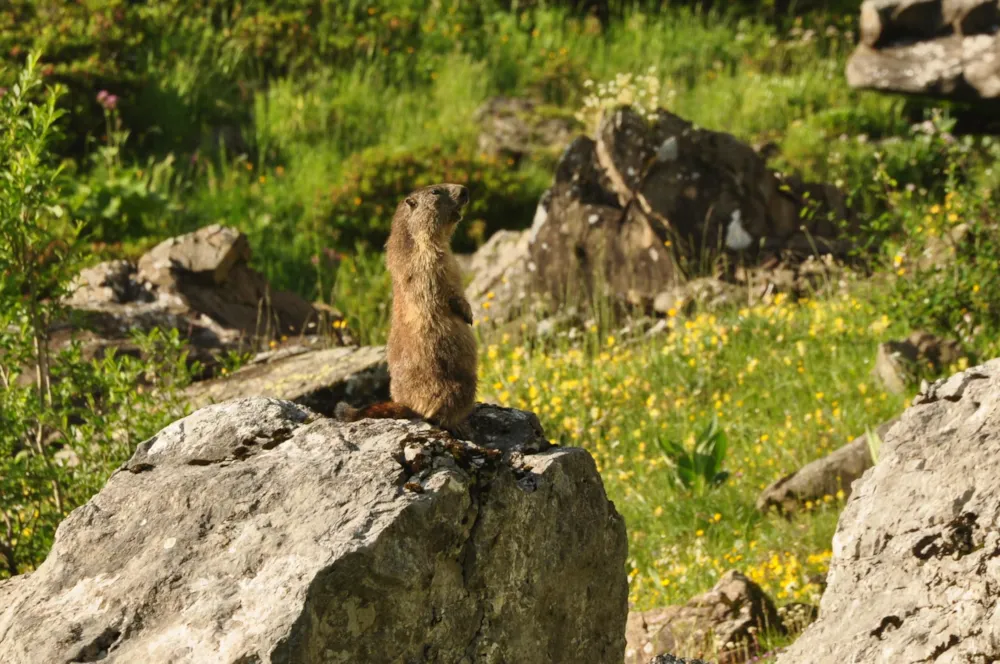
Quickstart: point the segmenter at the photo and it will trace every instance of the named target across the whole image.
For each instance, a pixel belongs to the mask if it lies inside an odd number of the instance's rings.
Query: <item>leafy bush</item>
[[[890,314],[908,322],[912,329],[924,329],[960,340],[982,357],[993,357],[1000,353],[1000,340],[997,335],[1000,325],[1000,248],[1000,221],[993,206],[981,191],[968,187],[946,193],[941,203],[927,207],[923,215],[916,215],[908,222],[909,242],[897,246],[891,264],[895,275],[887,300]]]
[[[54,326],[70,317],[61,301],[83,260],[78,239],[79,225],[56,222],[67,214],[59,202],[62,172],[53,165],[49,147],[56,135],[58,89],[40,90],[37,57],[29,57],[25,68],[0,102],[0,361],[0,578],[32,569],[45,557],[59,521],[72,509],[88,499],[143,438],[152,434],[181,409],[174,390],[189,380],[179,335],[156,332],[135,339],[145,359],[117,356],[112,352],[88,361],[78,340],[57,347],[50,334]]]
[[[472,251],[495,231],[502,228],[523,228],[530,225],[539,196],[547,184],[548,175],[532,170],[513,170],[494,157],[483,157],[460,148],[457,152],[446,151],[439,146],[425,150],[400,152],[379,148],[360,152],[346,167],[342,183],[331,191],[332,207],[318,229],[320,236],[326,235],[333,246],[344,246],[359,241],[375,247],[381,247],[387,238],[396,205],[413,189],[439,182],[452,182],[466,185],[470,189],[471,202],[464,220],[457,229],[453,246],[458,251]]]
[[[177,222],[165,220],[182,215],[183,209],[176,195],[180,179],[174,167],[174,155],[168,155],[160,161],[150,157],[145,166],[123,163],[123,149],[129,136],[113,103],[108,103],[105,112],[107,141],[90,154],[90,168],[69,182],[65,201],[73,217],[81,221],[83,233],[90,239],[100,242],[117,242],[154,235],[163,227]],[[114,100],[105,90],[98,94]]]
[[[162,0],[138,3],[121,0],[92,0],[71,4],[61,0],[10,0],[0,12],[0,60],[19,65],[27,52],[43,47],[47,54],[41,73],[68,88],[61,106],[70,111],[66,135],[69,152],[77,156],[85,151],[87,136],[100,130],[103,112],[93,99],[94,91],[104,88],[128,101],[122,109],[125,122],[155,150],[193,150],[209,128],[247,122],[250,92],[268,79],[322,66],[348,68],[360,62],[397,80],[429,80],[434,69],[425,56],[461,48],[482,51],[485,47],[479,31],[494,6],[492,2],[470,3],[448,0],[432,13],[419,0],[396,0],[374,3],[364,0],[316,3],[311,0],[250,1],[239,3],[228,0]],[[10,82],[0,75],[0,87]]]

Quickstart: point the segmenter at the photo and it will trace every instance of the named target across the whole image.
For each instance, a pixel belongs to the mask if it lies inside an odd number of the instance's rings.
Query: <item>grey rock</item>
[[[782,633],[784,628],[772,601],[757,584],[738,571],[730,569],[710,591],[692,599],[686,605],[670,606],[643,612],[633,612],[629,614],[626,630],[626,651],[625,664],[644,664],[650,657],[678,652],[698,657],[714,655],[719,664],[733,664],[758,651],[758,642],[753,633],[771,630]]]
[[[72,282],[67,303],[71,306],[97,301],[116,303],[121,303],[137,300],[151,300],[151,296],[140,285],[136,276],[136,265],[124,260],[113,260],[83,269]]]
[[[263,275],[248,266],[251,252],[246,236],[236,229],[213,225],[164,241],[142,256],[137,265],[126,261],[110,261],[82,271],[67,302],[94,338],[84,339],[87,356],[98,357],[112,348],[120,352],[136,352],[131,340],[132,331],[177,330],[192,348],[190,356],[212,370],[226,351],[254,349],[269,341],[291,337],[305,341],[322,339],[326,346],[351,344],[350,334],[342,328],[332,330],[330,323],[343,317],[331,309],[312,305],[294,293],[272,289]],[[63,330],[55,330],[57,345],[68,343],[70,335]]]
[[[185,235],[167,239],[142,256],[138,263],[139,276],[143,280],[160,287],[173,285],[177,272],[188,273],[209,279],[217,285],[225,282],[233,266],[240,262],[250,261],[251,250],[245,235],[235,229],[214,224]]]
[[[906,37],[931,38],[939,35],[944,26],[941,0],[867,0],[862,3],[859,24],[860,39],[863,44],[873,47]]]
[[[845,255],[853,245],[847,234],[858,229],[857,220],[844,195],[833,186],[780,176],[767,168],[765,159],[750,146],[725,133],[702,129],[663,109],[648,120],[626,106],[604,116],[594,141],[581,135],[570,144],[557,165],[553,184],[541,199],[530,237],[528,263],[536,290],[549,294],[554,302],[592,301],[595,297],[608,296],[632,306],[652,310],[658,295],[681,284],[713,257],[729,253],[753,263],[767,256],[790,254],[797,260],[816,254]]]
[[[885,436],[878,463],[859,480],[838,524],[826,590],[821,601],[819,618],[778,660],[779,664],[838,664],[851,661],[879,663],[914,662],[961,663],[1000,660],[1000,490],[1000,359],[992,361],[933,384]]]
[[[304,349],[266,356],[225,377],[195,383],[184,390],[184,399],[195,408],[239,398],[256,396],[276,398],[297,403],[325,415],[332,415],[336,404],[341,400],[356,407],[389,398],[389,377],[384,347],[338,347],[327,349]]]
[[[90,502],[74,511],[61,525],[47,560],[33,574],[0,583],[0,662],[7,664],[63,663],[89,661],[230,664],[242,663],[484,662],[621,664],[627,606],[626,539],[623,521],[608,501],[592,458],[583,449],[553,449],[527,456],[515,467],[496,451],[452,439],[424,423],[372,419],[346,424],[321,417],[299,405],[271,399],[242,399],[208,407],[170,425],[145,443]],[[490,421],[517,417],[489,414]]]
[[[774,507],[781,511],[792,511],[806,502],[822,500],[826,496],[832,496],[842,489],[846,497],[850,495],[853,482],[861,477],[865,471],[873,465],[872,457],[867,434],[863,434],[830,454],[814,461],[769,485],[758,497],[756,504],[757,510],[766,511]],[[899,419],[895,418],[876,427],[875,432],[881,439]]]
[[[872,374],[880,380],[887,390],[896,394],[903,394],[910,385],[917,383],[922,376],[942,371],[963,356],[963,351],[960,343],[954,340],[945,339],[924,331],[915,331],[905,339],[886,342],[879,345]]]
[[[479,151],[489,156],[518,159],[535,152],[548,152],[561,150],[571,139],[573,130],[578,123],[571,118],[547,113],[537,101],[529,98],[507,97],[500,96],[489,99],[476,111],[476,118],[481,126],[478,142]]]
[[[649,221],[633,207],[623,208],[607,174],[598,161],[595,141],[582,136],[574,140],[564,153],[557,166],[553,185],[542,198],[530,236],[529,250],[531,279],[534,289],[547,295],[555,303],[590,302],[598,296],[609,296],[649,307],[656,292],[676,282],[677,270],[672,254]]]
[[[879,344],[877,349],[875,362],[872,373],[882,384],[886,390],[894,394],[904,394],[910,381],[903,363],[896,353],[895,346],[890,342]]]
[[[868,0],[862,4],[860,22],[861,42],[849,60],[846,73],[849,84],[855,87],[933,96],[967,101],[1000,99],[1000,4],[996,0]]]
[[[1000,35],[975,35],[966,37],[954,36],[877,50],[861,45],[852,55],[847,66],[847,80],[852,87],[931,96],[964,101],[971,101],[1000,98]]]
[[[859,25],[861,42],[867,46],[876,47],[899,41],[929,39],[949,34],[968,35],[995,32],[998,21],[998,4],[996,0],[866,0],[862,5]]]
[[[493,234],[487,242],[477,250],[470,260],[466,271],[473,276],[464,293],[473,307],[474,317],[482,322],[486,320],[495,324],[506,322],[524,312],[525,307],[530,307],[530,274],[527,265],[529,259],[528,254],[529,232],[501,230]]]

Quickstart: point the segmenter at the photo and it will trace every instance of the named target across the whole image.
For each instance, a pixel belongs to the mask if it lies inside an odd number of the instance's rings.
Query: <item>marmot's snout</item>
[[[448,196],[456,205],[460,209],[464,208],[468,203],[470,198],[468,189],[465,186],[457,184],[447,184],[442,186],[447,192]]]
[[[448,184],[443,186],[447,192],[449,199],[454,203],[453,214],[451,218],[451,223],[456,223],[462,220],[464,210],[470,199],[469,191],[465,186],[456,184]]]

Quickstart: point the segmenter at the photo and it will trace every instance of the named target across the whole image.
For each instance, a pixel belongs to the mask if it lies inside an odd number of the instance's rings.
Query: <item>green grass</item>
[[[689,319],[671,319],[671,331],[650,341],[618,339],[595,326],[582,345],[514,344],[502,338],[484,348],[481,381],[484,399],[537,412],[550,438],[563,444],[584,446],[595,456],[611,498],[626,518],[630,536],[631,599],[643,608],[681,602],[706,589],[728,568],[742,569],[761,584],[779,601],[816,601],[818,592],[808,576],[824,572],[842,496],[830,496],[796,520],[758,514],[753,501],[765,485],[838,447],[902,410],[903,399],[882,392],[870,376],[877,343],[902,332],[859,293],[836,298],[792,303],[780,296],[771,302],[718,315],[701,314]],[[657,441],[677,441],[688,447],[714,415],[730,440],[723,468],[731,474],[722,486],[689,489],[679,484]]]
[[[952,108],[849,89],[843,69],[855,40],[857,3],[838,3],[839,13],[805,12],[798,21],[775,22],[770,3],[733,4],[727,12],[699,12],[680,2],[652,12],[633,2],[612,3],[621,16],[607,26],[547,5],[511,12],[498,3],[445,0],[430,10],[415,0],[329,3],[249,1],[237,12],[222,0],[90,1],[86,10],[51,0],[15,0],[0,16],[0,85],[6,87],[28,49],[44,47],[52,79],[70,86],[61,152],[69,177],[65,204],[94,243],[94,259],[139,252],[162,238],[215,222],[235,226],[249,234],[256,264],[275,285],[333,303],[365,344],[385,341],[389,287],[380,252],[395,204],[412,187],[446,179],[470,185],[475,206],[455,243],[469,252],[498,228],[524,228],[551,177],[554,155],[545,151],[516,163],[477,154],[476,109],[493,95],[530,95],[542,102],[546,114],[572,118],[598,86],[623,74],[653,76],[660,89],[658,103],[706,128],[727,131],[748,142],[775,141],[782,152],[773,165],[843,186],[862,212],[866,238],[883,243],[865,258],[876,273],[870,281],[852,280],[848,292],[797,302],[783,299],[672,321],[670,332],[651,340],[617,338],[619,325],[604,319],[576,343],[482,333],[481,398],[537,411],[551,439],[592,451],[611,497],[628,522],[630,597],[638,608],[681,602],[707,590],[727,568],[743,569],[781,602],[816,601],[842,499],[835,494],[790,520],[756,512],[753,501],[762,487],[902,411],[906,399],[884,394],[869,376],[877,344],[919,328],[961,337],[970,353],[986,358],[1000,353],[1000,239],[996,211],[1000,149],[994,140],[952,138]],[[684,487],[660,450],[662,440],[690,447],[713,416],[728,439],[723,485]],[[962,221],[972,226],[972,241],[944,271],[919,265],[921,250]],[[101,87],[121,96],[119,107],[106,115],[92,96]],[[933,119],[930,130],[912,130],[913,117]]]

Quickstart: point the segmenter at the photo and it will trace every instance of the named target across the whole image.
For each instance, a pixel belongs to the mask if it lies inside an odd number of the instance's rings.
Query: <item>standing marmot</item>
[[[464,186],[453,184],[437,184],[414,191],[397,206],[386,250],[386,260],[392,282],[393,302],[387,353],[392,401],[357,410],[340,403],[337,408],[337,417],[351,421],[368,417],[423,418],[448,430],[458,430],[475,405],[477,385],[477,348],[471,326],[473,321],[471,308],[463,293],[460,270],[450,248],[450,240],[469,200],[468,190]]]

